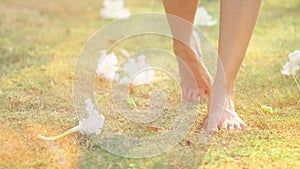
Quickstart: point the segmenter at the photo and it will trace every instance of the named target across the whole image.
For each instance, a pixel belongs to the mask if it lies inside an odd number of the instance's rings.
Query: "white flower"
[[[293,62],[295,64],[300,64],[300,51],[299,50],[295,50],[295,51],[291,53],[288,55],[290,62]]]
[[[108,19],[121,18],[125,18],[131,15],[128,9],[124,8],[124,0],[104,0],[103,2],[104,8],[100,10],[100,13],[103,18]]]
[[[103,76],[109,79],[114,79],[115,77],[116,81],[118,79],[118,75],[115,76],[115,72],[117,71],[118,67],[119,66],[115,66],[118,64],[118,60],[116,55],[113,53],[106,55],[106,51],[105,50],[101,50],[100,52],[99,50],[100,55],[100,59],[98,60],[98,64],[96,72],[99,75],[105,75]]]
[[[138,72],[139,67],[137,63],[134,61],[136,60],[131,58],[129,59],[128,60],[124,65],[123,68],[120,69],[127,73],[129,77],[132,77],[136,72],[137,70]]]
[[[216,24],[217,24],[217,20],[212,18],[213,17],[209,15],[205,8],[201,6],[201,7],[199,6],[196,13],[195,21],[195,25],[198,26],[212,26]]]
[[[128,75],[121,78],[119,81],[120,84],[129,83],[130,83],[131,79],[133,79],[131,83],[134,85],[139,85],[151,83],[151,81],[153,81],[155,73],[154,71],[146,61],[146,59],[145,55],[141,55],[136,59],[134,59],[130,58],[126,64],[124,64],[123,68],[120,68],[120,71],[121,70]]]
[[[288,61],[288,63],[287,61],[285,65],[284,65],[282,70],[281,73],[285,75],[289,75],[296,74],[297,70],[299,70],[299,65],[298,65],[293,62]]]
[[[289,59],[289,61],[287,61],[283,67],[283,69],[281,71],[282,74],[287,75],[295,75],[298,70],[300,69],[299,64],[300,66],[300,51],[296,50],[288,55]]]
[[[79,125],[76,126],[63,133],[56,136],[51,137],[41,136],[43,135],[38,135],[39,138],[47,141],[56,140],[65,136],[71,134],[75,132],[79,132],[89,134],[98,134],[102,131],[101,130],[103,127],[105,119],[103,115],[99,114],[97,110],[95,109],[93,104],[90,98],[85,100],[86,106],[86,111],[88,112],[89,116],[85,119],[83,119],[79,121]]]
[[[83,119],[79,121],[79,125],[81,129],[81,133],[92,134],[98,134],[101,132],[101,128],[103,127],[105,119],[103,115],[99,114],[97,110],[95,109],[93,104],[91,100],[92,99],[87,99],[86,101],[85,99],[86,107],[86,111],[88,111],[89,117],[88,115],[87,119]]]
[[[134,78],[132,82],[131,82],[133,85],[137,85],[148,84],[152,82],[154,77],[155,73],[153,69],[146,69],[148,70],[144,70],[135,77]]]

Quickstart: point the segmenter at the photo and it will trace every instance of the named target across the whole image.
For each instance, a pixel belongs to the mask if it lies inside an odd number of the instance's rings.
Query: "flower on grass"
[[[75,132],[79,132],[84,133],[89,135],[94,134],[98,134],[102,131],[101,130],[103,127],[105,119],[103,115],[99,114],[97,110],[95,109],[91,99],[87,99],[85,100],[86,106],[86,110],[88,113],[89,114],[87,118],[86,119],[82,119],[79,121],[79,125],[78,125],[59,135],[52,137],[48,137],[40,135],[38,137],[41,139],[49,141],[52,140],[56,140],[65,136],[71,134]]]
[[[118,60],[116,55],[113,53],[106,55],[106,50],[103,50],[99,51],[100,55],[100,59],[98,60],[98,64],[96,72],[98,75],[102,75],[107,78],[110,79],[114,79],[114,78],[118,79],[118,75],[115,76],[115,72],[116,72],[118,68],[117,63],[118,65]]]
[[[155,73],[152,67],[146,62],[146,59],[145,55],[141,55],[136,59],[129,59],[127,63],[125,63],[123,67],[119,69],[121,70],[128,75],[123,77],[119,79],[120,84],[129,83],[136,85],[148,84],[152,82],[154,78]],[[138,72],[137,76],[134,75]],[[132,82],[131,79],[131,78],[133,78]],[[146,69],[146,70],[143,69],[147,68]]]
[[[119,81],[120,84],[124,84],[129,83],[136,85],[147,84],[154,80],[153,79],[155,74],[154,71],[146,61],[146,59],[145,55],[141,55],[136,58],[129,58],[127,62],[125,63],[123,67],[119,68],[117,64],[118,64],[118,60],[116,55],[113,53],[106,55],[106,50],[101,50],[100,52],[99,50],[100,56],[100,57],[96,72],[98,75],[102,75],[107,78],[113,80]],[[119,73],[116,73],[117,70],[119,70],[121,74],[121,78]]]
[[[295,51],[291,53],[288,55],[289,61],[287,61],[283,67],[283,68],[281,72],[282,74],[290,76],[288,75],[295,75],[298,70],[299,70],[300,66],[299,67],[300,63],[300,52],[299,50],[295,50]]]
[[[136,85],[148,84],[152,82],[154,78],[155,73],[153,69],[152,68],[148,68],[150,69],[142,70],[144,71],[140,73],[136,76],[134,78],[131,83],[131,84]]]
[[[293,74],[294,76],[296,73],[298,69],[299,71],[299,66],[293,62],[289,61],[284,64],[286,65],[284,65],[282,70],[281,73],[285,75],[289,75],[288,76]]]
[[[299,50],[295,50],[295,51],[291,53],[288,55],[290,62],[292,62],[299,65],[300,63],[300,51]]]
[[[104,123],[105,119],[103,115],[99,114],[99,112],[95,109],[93,104],[90,98],[85,100],[86,106],[86,111],[87,111],[89,115],[88,115],[87,119],[83,119],[79,121],[79,125],[81,129],[81,133],[85,133],[90,135],[91,134],[98,134],[101,132],[101,128],[103,128]]]
[[[298,50],[296,50],[288,55],[289,61],[287,61],[285,65],[284,65],[282,70],[281,73],[285,75],[292,75],[293,78],[300,92],[300,85],[296,77],[296,72],[299,70],[300,66],[300,51]]]
[[[104,8],[100,10],[100,13],[103,18],[108,19],[112,19],[125,18],[131,15],[128,9],[124,8],[124,0],[104,0],[103,2]]]
[[[195,21],[195,25],[198,26],[212,26],[216,24],[217,24],[218,21],[217,20],[212,18],[212,16],[210,16],[204,7],[200,6],[199,6],[196,13]]]

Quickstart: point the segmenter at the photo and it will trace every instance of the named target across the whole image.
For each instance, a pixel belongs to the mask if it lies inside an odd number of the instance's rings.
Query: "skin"
[[[217,74],[212,85],[210,77],[202,61],[198,59],[191,46],[193,27],[191,26],[181,27],[168,16],[168,20],[172,31],[173,37],[178,37],[182,40],[180,41],[174,38],[173,43],[174,52],[177,57],[179,57],[192,72],[197,82],[197,86],[193,85],[192,80],[192,76],[189,76],[183,63],[179,62],[179,69],[181,77],[181,86],[184,98],[190,101],[195,101],[199,95],[202,99],[205,93],[209,95],[207,126],[207,131],[212,132],[218,130],[233,130],[242,129],[247,126],[240,118],[237,114],[234,107],[234,85],[239,69],[244,57],[256,23],[261,4],[261,0],[221,0],[220,26],[218,52],[219,58]],[[198,0],[191,0],[187,1],[181,0],[164,0],[164,6],[167,14],[174,15],[185,20],[193,25],[196,11],[198,4]]]
[[[188,23],[182,23],[176,18],[172,17],[168,17],[169,24],[173,35],[173,47],[175,55],[178,57],[179,70],[181,78],[181,85],[183,96],[186,99],[193,102],[198,102],[198,96],[200,96],[200,99],[204,99],[204,95],[209,93],[211,89],[212,80],[207,70],[204,65],[200,60],[199,56],[196,56],[195,52],[192,50],[193,30],[193,24],[195,15],[198,5],[198,0],[190,0],[188,4],[183,0],[163,0],[166,12],[168,14],[184,19]],[[196,85],[194,82],[194,76],[197,83]]]

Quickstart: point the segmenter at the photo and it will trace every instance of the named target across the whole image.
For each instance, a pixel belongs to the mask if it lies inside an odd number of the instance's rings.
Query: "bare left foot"
[[[198,102],[198,95],[202,101],[205,97],[205,94],[209,94],[211,89],[212,79],[204,64],[202,59],[201,54],[200,40],[196,32],[194,32],[193,40],[189,46],[187,46],[182,43],[178,41],[174,41],[174,53],[179,57],[178,62],[181,81],[181,86],[182,90],[183,98],[193,102]]]

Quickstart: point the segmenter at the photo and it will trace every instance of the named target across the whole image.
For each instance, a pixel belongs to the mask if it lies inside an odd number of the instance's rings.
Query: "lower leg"
[[[219,65],[222,65],[222,69],[219,68],[217,74],[217,78],[213,86],[213,91],[217,88],[224,88],[225,100],[225,109],[221,112],[217,112],[221,110],[212,109],[218,104],[213,99],[210,101],[211,105],[209,109],[211,111],[208,113],[214,117],[218,116],[220,117],[217,126],[213,129],[222,129],[226,130],[239,129],[246,127],[246,125],[237,115],[234,109],[233,99],[234,89],[234,85],[237,74],[244,57],[246,51],[257,19],[261,3],[261,0],[222,0],[221,3],[220,29],[219,42],[219,47],[218,51],[220,59]],[[215,97],[217,97],[218,93],[214,93]],[[224,82],[222,85],[222,79]],[[212,129],[214,127],[211,125]]]
[[[227,92],[233,92],[234,87],[234,83],[239,69],[242,62],[248,46],[254,27],[256,23],[261,3],[261,0],[239,0],[235,1],[229,0],[221,0],[221,15],[219,44],[219,48],[218,52],[224,69],[227,82],[226,86],[229,91]]]
[[[193,26],[195,15],[197,8],[199,0],[190,0],[187,2],[183,0],[163,0],[165,10],[168,15],[167,14],[169,24],[174,38],[174,43],[179,43],[188,44],[191,42],[192,38],[193,30]]]

